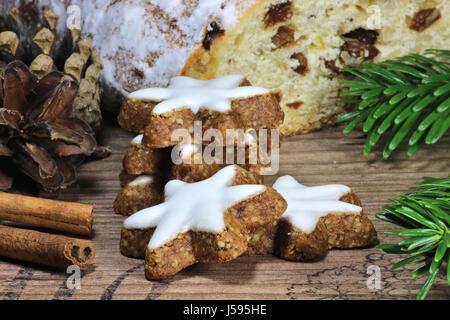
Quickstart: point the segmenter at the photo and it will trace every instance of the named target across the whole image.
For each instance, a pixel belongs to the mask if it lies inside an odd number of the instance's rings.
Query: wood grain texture
[[[67,274],[36,266],[0,258],[0,299],[413,299],[424,282],[424,278],[414,279],[410,276],[411,266],[390,272],[389,267],[401,259],[398,255],[389,255],[375,248],[348,250],[331,250],[323,260],[312,263],[288,262],[272,256],[252,257],[242,257],[230,262],[216,265],[197,264],[184,270],[168,280],[153,282],[145,280],[143,261],[122,257],[119,252],[120,229],[123,218],[113,213],[113,201],[120,188],[118,176],[122,166],[122,159],[133,135],[107,122],[103,131],[103,143],[110,146],[113,152],[109,158],[85,164],[81,169],[78,182],[63,194],[59,199],[95,205],[94,240],[97,249],[95,269],[82,274],[81,289],[71,290],[66,288]],[[381,147],[368,157],[361,155],[365,137],[357,131],[347,136],[341,135],[342,127],[336,127],[304,135],[287,138],[282,143],[279,175],[290,174],[306,185],[337,183],[349,185],[361,198],[365,212],[374,223],[381,242],[391,242],[397,239],[393,236],[384,235],[383,230],[392,229],[391,225],[375,219],[374,215],[389,198],[404,192],[421,181],[422,176],[446,177],[450,169],[449,134],[436,146],[424,146],[412,159],[405,156],[405,146],[388,161],[381,160]],[[442,271],[428,297],[432,299],[450,299],[450,290]],[[367,282],[370,276],[367,267],[378,266],[381,273],[380,289],[368,289]],[[266,177],[266,184],[272,184],[277,176]]]

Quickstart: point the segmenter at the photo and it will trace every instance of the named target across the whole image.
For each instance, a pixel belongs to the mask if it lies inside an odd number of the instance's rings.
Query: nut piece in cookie
[[[283,176],[278,179],[273,186],[287,201],[288,207],[280,219],[277,225],[272,228],[259,229],[256,233],[258,240],[254,240],[255,235],[250,239],[249,250],[248,254],[259,254],[271,252],[285,259],[299,261],[313,260],[321,257],[331,248],[345,248],[362,247],[372,244],[376,239],[376,232],[370,220],[363,214],[359,199],[347,186],[337,184],[311,187],[303,186],[290,176]]]
[[[130,130],[137,127],[136,122],[141,124],[137,131],[144,132],[143,145],[154,148],[163,148],[175,145],[180,142],[171,136],[177,129],[184,129],[188,134],[192,134],[194,129],[194,121],[201,121],[203,130],[214,128],[221,132],[223,139],[222,144],[226,143],[226,129],[246,129],[276,128],[283,122],[284,115],[274,94],[265,88],[255,87],[247,85],[248,81],[241,75],[229,75],[210,80],[199,80],[188,77],[180,76],[172,78],[167,88],[153,88],[143,89],[133,92],[126,98],[119,117],[121,126]],[[141,114],[137,109],[142,109]],[[144,130],[142,125],[146,125]]]
[[[147,279],[164,279],[197,262],[210,263],[216,263],[228,261],[236,258],[247,251],[247,235],[254,230],[279,219],[286,208],[286,202],[274,189],[261,185],[240,184],[245,176],[245,170],[241,169],[244,176],[239,178],[239,166],[226,166],[208,179],[194,183],[186,183],[180,180],[173,180],[168,182],[165,187],[165,201],[158,205],[140,211],[125,220],[122,232],[121,243],[121,252],[126,255],[133,256],[140,256],[142,248],[135,248],[143,243],[145,238],[149,239],[145,254],[145,270]]]

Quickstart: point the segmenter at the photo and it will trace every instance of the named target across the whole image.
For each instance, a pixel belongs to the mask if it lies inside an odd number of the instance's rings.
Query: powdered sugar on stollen
[[[58,34],[64,34],[67,18],[71,15],[65,10],[71,5],[77,6],[80,10],[82,30],[84,34],[92,36],[93,42],[99,52],[104,68],[102,75],[102,81],[108,86],[113,88],[124,95],[140,87],[149,87],[166,86],[168,79],[180,73],[190,54],[202,44],[205,29],[213,21],[226,31],[234,26],[245,10],[257,2],[254,0],[202,0],[196,1],[166,0],[153,0],[149,1],[135,0],[124,0],[120,1],[106,0],[89,1],[85,0],[36,0],[37,4],[43,11],[48,8],[52,9],[60,18],[58,25]],[[22,1],[16,0],[11,5],[19,6]],[[140,76],[136,77],[136,70],[140,72]]]
[[[225,227],[224,216],[224,211],[231,206],[260,194],[267,189],[262,185],[243,185],[231,186],[236,173],[236,166],[232,165],[224,168],[208,179],[194,183],[186,183],[180,180],[173,180],[168,182],[165,187],[165,201],[158,205],[141,210],[125,220],[124,227],[128,229],[141,229],[156,228],[150,240],[148,247],[152,249],[158,248],[173,239],[179,234],[190,230],[216,233],[224,231]]]
[[[343,196],[352,190],[344,185],[334,184],[319,186],[307,187],[298,183],[292,176],[286,175],[277,179],[273,186],[274,189],[284,197],[287,202],[288,206],[281,218],[288,220],[293,226],[306,233],[313,232],[320,218],[329,214],[347,212],[359,214],[363,211],[361,207],[338,200]]]
[[[210,80],[198,80],[193,78],[181,76],[171,78],[168,88],[149,88],[136,91],[127,96],[130,98],[157,101],[161,101],[153,108],[152,113],[159,114],[169,112],[184,107],[188,107],[195,115],[201,107],[209,110],[221,112],[231,111],[231,100],[270,93],[268,89],[250,86],[239,86],[245,78],[241,75],[228,75],[222,77]]]

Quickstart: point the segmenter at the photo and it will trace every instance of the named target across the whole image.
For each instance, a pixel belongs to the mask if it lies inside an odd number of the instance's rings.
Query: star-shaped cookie
[[[180,129],[184,129],[188,136],[193,134],[194,122],[198,121],[203,132],[212,128],[216,129],[222,134],[222,141],[216,141],[224,145],[229,143],[226,139],[229,129],[241,129],[245,131],[249,129],[276,128],[283,122],[284,115],[280,107],[275,94],[264,88],[250,86],[248,81],[242,75],[230,75],[210,80],[199,80],[188,77],[180,76],[172,78],[167,88],[151,88],[143,89],[130,93],[124,101],[118,119],[121,126],[126,129],[144,133],[143,144],[153,148],[162,148],[175,145],[180,142],[172,134]],[[187,144],[193,141],[182,141]],[[231,143],[236,143],[234,138]]]
[[[122,232],[121,243],[121,252],[127,256],[142,256],[142,241],[149,240],[145,253],[146,263],[146,275],[148,279],[160,279],[168,277],[196,262],[215,263],[231,260],[243,254],[247,249],[248,234],[258,228],[279,218],[285,209],[286,204],[283,198],[272,188],[261,185],[240,184],[245,180],[246,170],[233,165],[224,168],[208,179],[194,183],[186,183],[180,180],[173,180],[168,182],[165,187],[165,201],[160,204],[140,211],[125,220]]]
[[[260,229],[251,236],[249,254],[273,253],[285,259],[298,261],[313,260],[321,257],[331,248],[343,248],[364,247],[376,241],[376,232],[370,220],[363,214],[360,201],[350,188],[344,185],[336,184],[308,187],[297,182],[293,177],[287,175],[279,177],[272,187],[285,198],[288,206],[279,221],[272,227]]]
[[[361,207],[344,201],[340,201],[341,197],[351,192],[350,188],[344,185],[336,184],[308,187],[301,184],[291,176],[286,175],[277,179],[273,186],[285,199],[288,204],[287,210],[283,213],[282,218],[287,220],[294,226],[307,234],[313,232],[317,225],[320,218],[329,214],[344,213],[359,215],[362,211]]]
[[[268,89],[250,86],[239,86],[244,81],[244,77],[240,75],[230,75],[210,80],[199,80],[184,76],[178,76],[171,79],[167,88],[149,88],[136,91],[128,95],[129,98],[157,101],[161,101],[151,110],[155,114],[161,114],[171,112],[177,109],[188,107],[195,114],[199,113],[200,108],[205,108],[212,111],[223,112],[231,111],[231,100],[266,94],[271,93]]]

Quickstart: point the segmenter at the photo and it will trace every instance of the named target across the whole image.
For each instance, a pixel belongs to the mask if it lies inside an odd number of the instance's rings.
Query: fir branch
[[[388,158],[410,132],[408,156],[412,156],[418,149],[421,143],[434,144],[446,133],[450,126],[450,50],[443,50],[427,49],[423,55],[413,54],[380,63],[364,62],[360,67],[352,68],[344,68],[343,70],[355,76],[356,80],[343,81],[341,85],[348,86],[348,90],[342,93],[340,102],[357,106],[357,109],[338,118],[337,123],[352,120],[344,130],[344,134],[350,133],[359,123],[364,123],[362,130],[368,134],[364,150],[364,155],[368,155],[384,133],[390,132],[390,136],[384,147],[383,158]]]
[[[410,256],[391,266],[391,271],[409,264],[420,264],[420,266],[412,272],[412,277],[419,277],[428,273],[428,277],[416,298],[420,300],[425,299],[444,261],[447,263],[447,278],[450,286],[450,228],[450,174],[449,178],[439,179],[427,177],[423,177],[423,183],[417,187],[412,188],[412,192],[399,196],[399,199],[388,199],[394,203],[381,209],[385,210],[376,214],[377,218],[404,228],[406,230],[389,230],[384,233],[406,238],[395,244],[381,244],[376,246],[388,253],[406,254]]]

